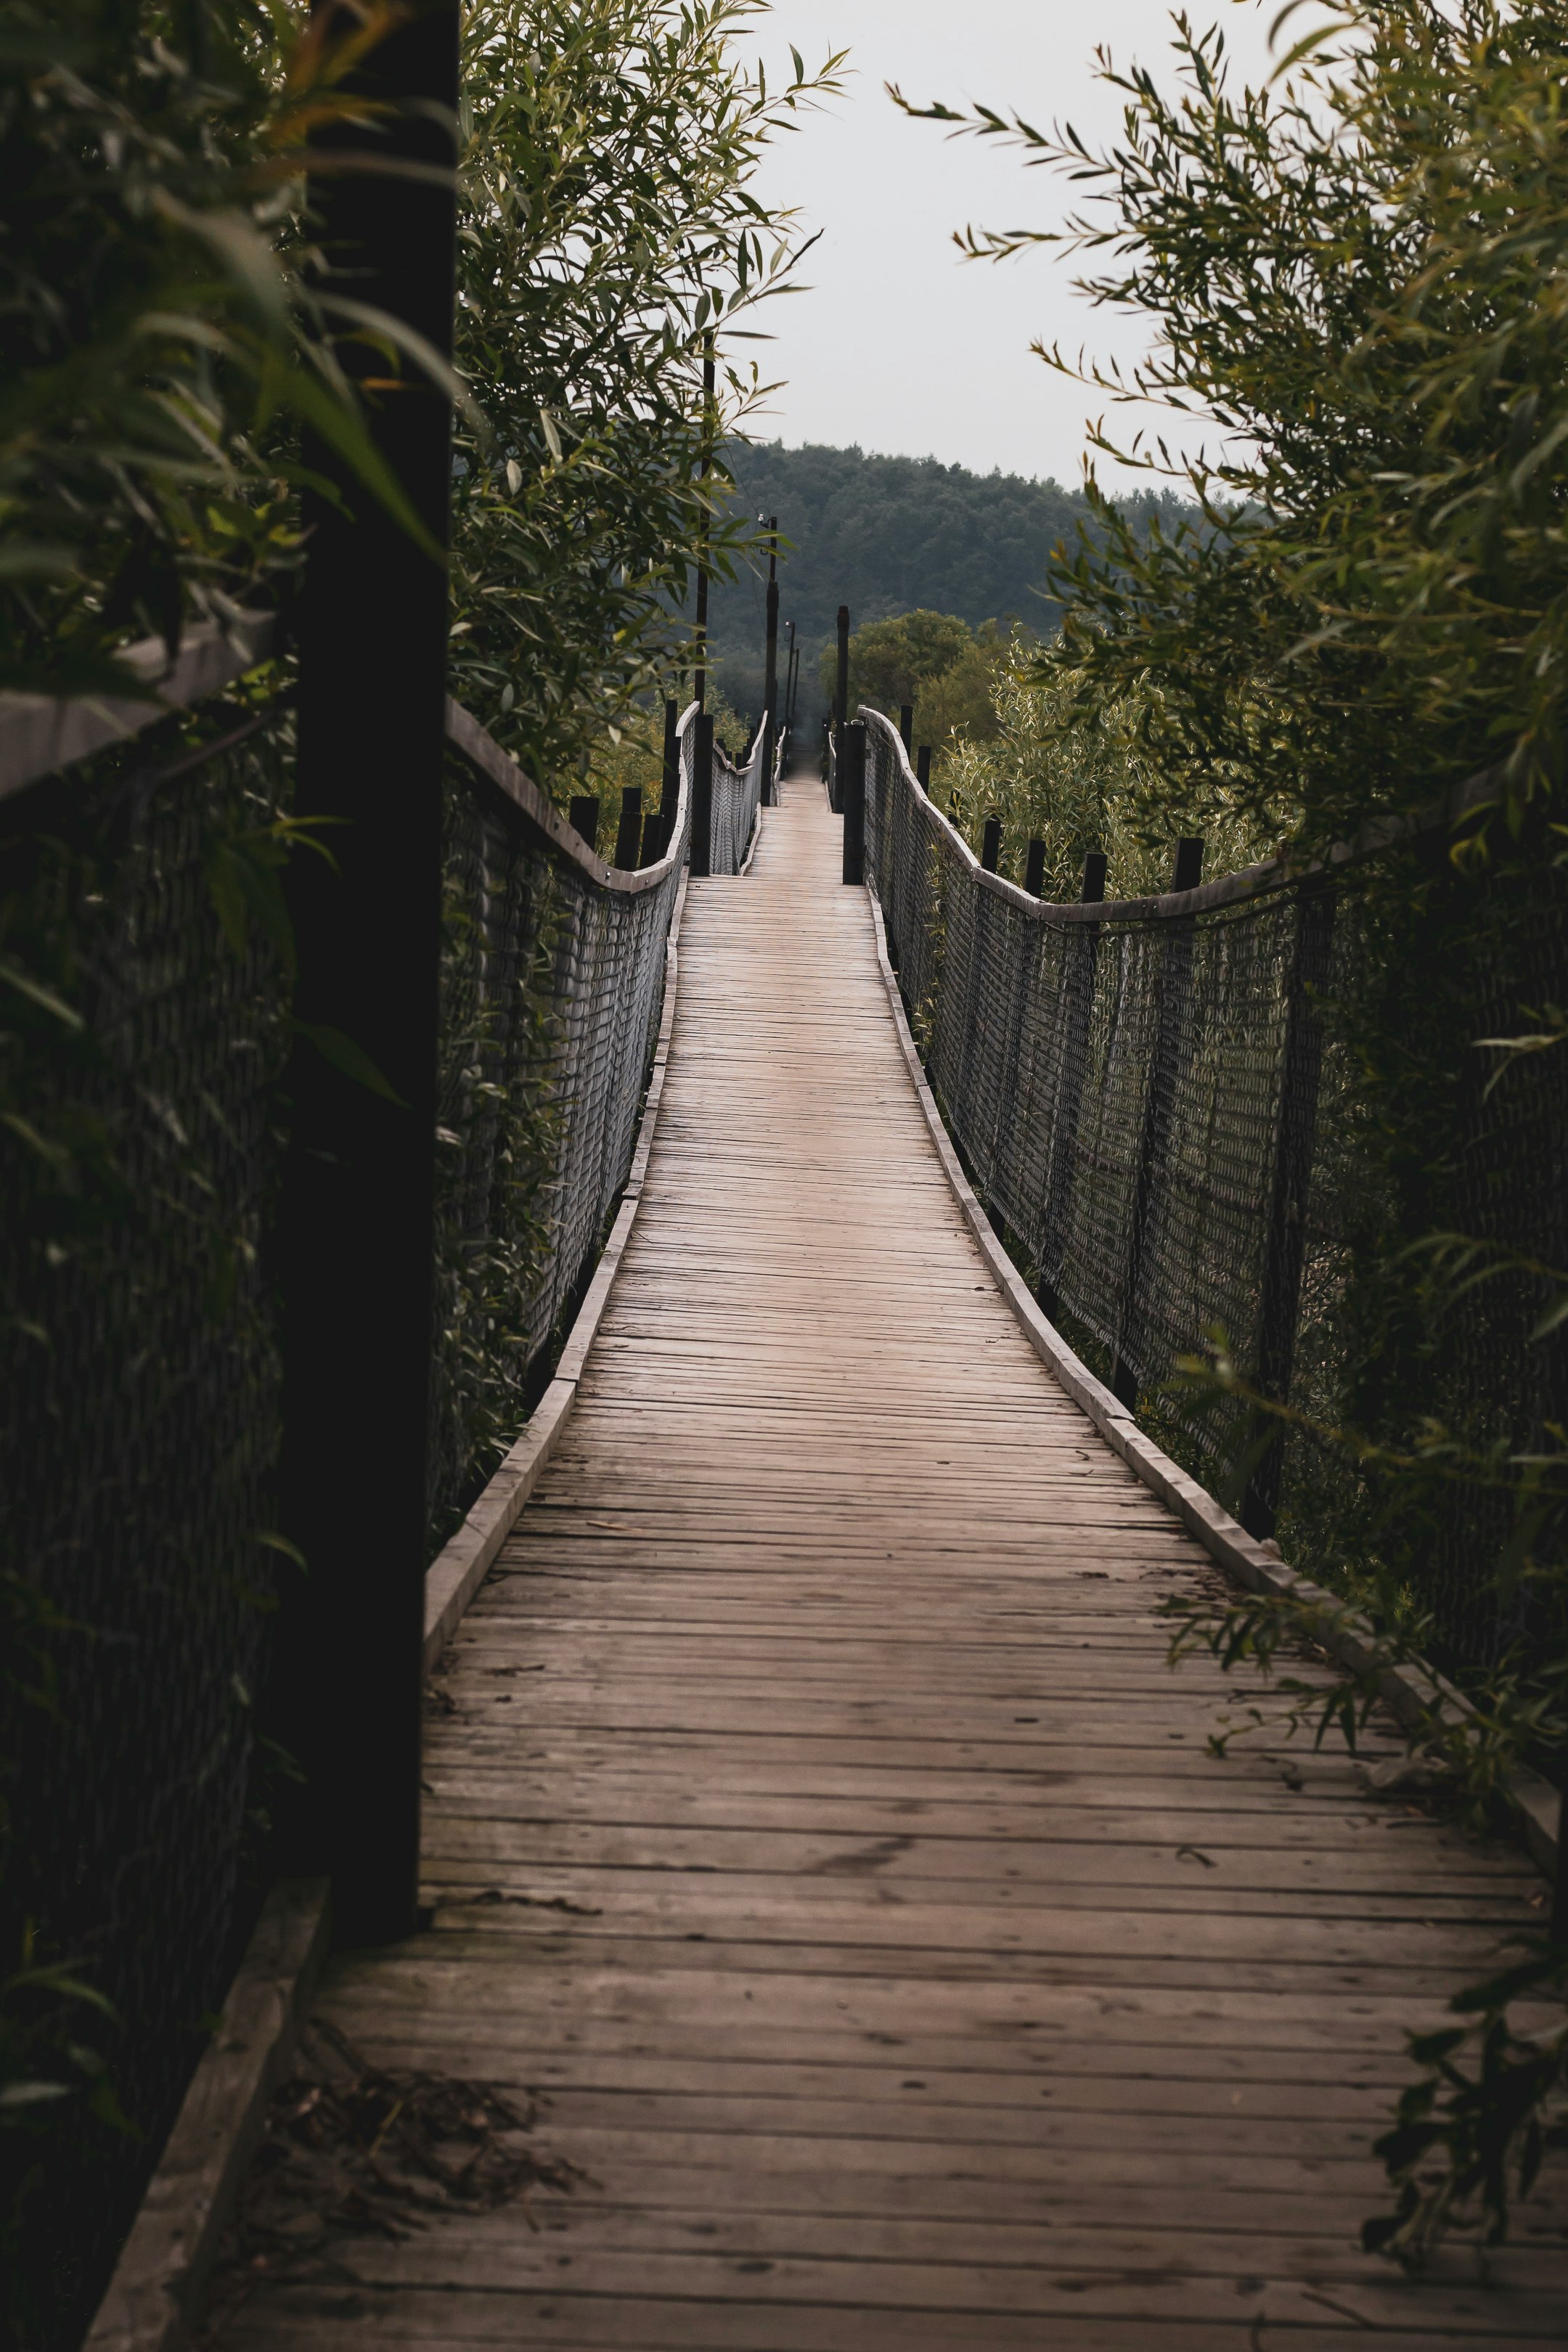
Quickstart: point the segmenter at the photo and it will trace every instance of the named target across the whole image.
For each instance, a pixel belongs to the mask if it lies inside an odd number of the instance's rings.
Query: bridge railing
[[[268,1643],[294,1577],[277,1542],[285,1436],[280,1302],[296,1234],[289,1144],[292,989],[280,831],[294,816],[293,708],[258,624],[237,647],[207,632],[157,690],[196,706],[0,704],[8,907],[0,1171],[0,1597],[8,1667],[0,1924],[9,1967],[26,1921],[36,1960],[70,1960],[116,2012],[105,2053],[134,2137],[96,2124],[83,2095],[51,2110],[35,2227],[59,2239],[37,2269],[77,2318],[128,2220],[201,2044],[196,2021],[221,2005],[253,1869],[245,1824],[287,1790],[257,1777],[253,1716],[264,1698]],[[663,992],[667,940],[689,837],[695,706],[680,720],[664,846],[647,868],[608,868],[473,718],[450,705],[439,854],[442,908],[427,1497],[433,1553],[524,1419],[625,1185]],[[323,1034],[319,1045],[344,1087],[375,1085],[349,1040]],[[49,1705],[10,1706],[35,1675]],[[146,648],[150,689],[165,662]]]
[[[708,872],[715,876],[733,876],[741,873],[753,845],[762,808],[773,802],[781,745],[765,716],[749,747],[745,760],[737,766],[718,743],[713,744],[708,841]]]
[[[1238,1461],[1253,1461],[1239,1511],[1253,1534],[1271,1535],[1280,1510],[1321,1506],[1334,1469],[1299,1431],[1282,1437],[1234,1401],[1178,1412],[1168,1389],[1178,1360],[1222,1332],[1241,1375],[1262,1395],[1334,1423],[1343,1393],[1348,1350],[1365,1338],[1346,1310],[1355,1234],[1386,1186],[1359,1048],[1369,1025],[1421,1020],[1420,992],[1392,987],[1372,858],[1294,874],[1277,862],[1153,898],[1047,905],[986,867],[918,782],[895,727],[865,709],[865,877],[881,904],[891,958],[934,1091],[988,1213],[1079,1353],[1207,1484],[1226,1486]],[[1563,1181],[1568,1122],[1563,1074],[1547,1055],[1510,1072],[1508,1098],[1489,1089],[1489,1058],[1472,1054],[1473,1072],[1455,1080],[1450,1155],[1465,1230],[1552,1267],[1565,1264]],[[1483,1302],[1448,1329],[1441,1390],[1446,1417],[1470,1440],[1521,1445],[1564,1414],[1562,1359],[1530,1343],[1546,1294],[1538,1276],[1521,1273],[1489,1284]],[[1563,876],[1549,866],[1532,877],[1497,878],[1461,974],[1468,1040],[1517,1029],[1521,1006],[1567,1002]],[[1506,1505],[1469,1490],[1431,1533],[1423,1592],[1449,1654],[1485,1664],[1508,1635],[1495,1573],[1509,1535]]]

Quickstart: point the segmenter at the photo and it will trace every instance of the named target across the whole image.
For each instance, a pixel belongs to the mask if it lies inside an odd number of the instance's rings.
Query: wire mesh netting
[[[770,766],[771,731],[764,721],[754,735],[745,761],[737,767],[716,742],[713,751],[709,871],[715,876],[738,876],[750,854],[762,806],[767,804],[776,776],[776,758]]]
[[[287,1055],[287,994],[276,945],[255,927],[226,936],[223,882],[240,872],[286,800],[287,717],[239,748],[177,769],[181,723],[80,774],[38,786],[7,814],[8,960],[57,999],[6,1007],[5,1108],[26,1127],[0,1163],[6,1399],[0,1424],[0,1509],[5,1580],[4,1910],[6,1964],[70,1962],[114,2008],[119,2025],[44,1985],[8,2006],[6,2026],[38,2074],[79,2088],[3,2141],[26,2236],[7,2255],[30,2272],[39,2344],[73,2343],[200,2046],[202,2020],[222,1995],[239,1893],[253,1702],[261,1662],[278,1430],[278,1356],[266,1254],[282,1162],[278,1090]],[[93,2079],[70,2047],[100,2049],[133,2137],[93,2114]]]
[[[267,1790],[256,1773],[253,1705],[264,1674],[280,1431],[275,1278],[291,1028],[275,824],[289,807],[290,716],[281,704],[240,743],[213,750],[236,711],[168,722],[139,745],[28,789],[8,810],[6,968],[24,974],[4,1007],[2,1079],[9,1143],[0,1179],[6,1402],[0,1432],[0,1526],[4,1530],[4,1833],[0,1901],[6,1964],[67,1962],[113,2006],[115,2019],[47,1983],[5,2009],[5,2062],[72,2088],[2,2142],[26,2235],[6,2256],[26,2267],[38,2347],[78,2341],[222,1999],[267,1866],[242,1832]],[[446,787],[435,1352],[427,1481],[434,1550],[526,1416],[625,1185],[662,1000],[668,930],[689,833],[692,713],[686,716],[669,845],[656,866],[603,883],[454,753]],[[108,2084],[132,2129],[104,2119]]]
[[[1169,1390],[1178,1362],[1220,1334],[1248,1386],[1332,1425],[1377,1426],[1394,1400],[1409,1426],[1428,1413],[1470,1444],[1517,1449],[1566,1416],[1561,1349],[1530,1339],[1551,1285],[1538,1269],[1568,1265],[1568,1094],[1562,1055],[1526,1056],[1489,1092],[1498,1055],[1475,1042],[1520,1031],[1528,1009],[1564,1003],[1564,877],[1548,865],[1528,877],[1468,879],[1416,845],[1361,867],[1156,914],[1152,905],[1049,908],[989,874],[917,783],[891,724],[867,710],[866,865],[931,1081],[987,1210],[1081,1354],[1185,1463],[1231,1499],[1255,1533],[1287,1532],[1321,1569],[1368,1546],[1365,1496],[1327,1449],[1300,1432],[1265,1447],[1254,1408],[1211,1393],[1200,1412]],[[1451,1495],[1415,1549],[1422,1597],[1448,1655],[1488,1664],[1521,1625],[1497,1585],[1508,1507],[1475,1483]],[[1442,1228],[1533,1260],[1537,1269],[1499,1273],[1445,1322],[1394,1345],[1369,1269]]]
[[[437,1337],[430,1484],[432,1526],[448,1530],[515,1434],[556,1331],[596,1256],[632,1159],[639,1103],[662,1007],[665,949],[689,836],[693,710],[679,730],[679,799],[669,848],[631,887],[605,886],[532,835],[498,790],[456,757],[448,764],[446,835]]]

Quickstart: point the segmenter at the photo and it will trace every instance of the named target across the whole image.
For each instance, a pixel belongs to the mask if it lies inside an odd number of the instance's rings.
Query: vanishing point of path
[[[435,1927],[405,1948],[336,1962],[322,2006],[372,2058],[546,2091],[539,2148],[579,2164],[594,2184],[416,2236],[340,2248],[359,2284],[263,2289],[223,2332],[225,2352],[527,2347],[639,2352],[1338,2352],[1366,2336],[1426,2352],[1568,2338],[1563,2214],[1532,2216],[1485,2288],[1457,2264],[1447,2283],[1413,2286],[1353,2250],[1383,2185],[1367,2147],[1405,2074],[1401,2038],[1538,1916],[1527,1864],[1434,1825],[1336,1755],[1205,1753],[1223,1684],[1205,1664],[1168,1673],[1157,1602],[1211,1577],[1200,1549],[1100,1440],[1025,1344],[961,1222],[900,1061],[863,891],[840,887],[838,833],[816,779],[792,778],[747,877],[689,887],[670,1071],[639,1218],[561,1450],[454,1643],[428,1748],[426,1871]]]

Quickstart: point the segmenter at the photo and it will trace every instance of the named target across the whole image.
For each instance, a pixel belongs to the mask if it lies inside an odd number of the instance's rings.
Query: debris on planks
[[[354,2240],[402,2241],[460,2215],[516,2204],[532,2228],[527,2193],[535,2184],[567,2192],[590,2178],[576,2167],[542,2154],[529,2140],[542,2105],[531,2092],[518,2099],[487,2083],[408,2069],[384,2070],[371,2063],[345,2035],[325,2020],[315,2020],[301,2033],[294,2071],[277,2092],[213,2280],[204,2344],[221,2346],[225,2325],[258,2284],[352,2279]]]

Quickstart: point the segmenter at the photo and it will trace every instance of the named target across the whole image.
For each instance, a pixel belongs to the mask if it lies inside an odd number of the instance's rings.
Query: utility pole
[[[705,703],[709,592],[708,548],[710,526],[706,509],[700,526],[700,551],[697,582],[693,696],[700,708]],[[710,469],[715,383],[714,340],[710,331],[706,339],[703,370],[703,440],[700,466],[700,480],[705,483]]]
[[[766,614],[764,698],[764,733],[762,796],[765,803],[770,799],[777,723],[777,654],[779,596],[776,572],[777,516],[768,519],[770,544]]]

